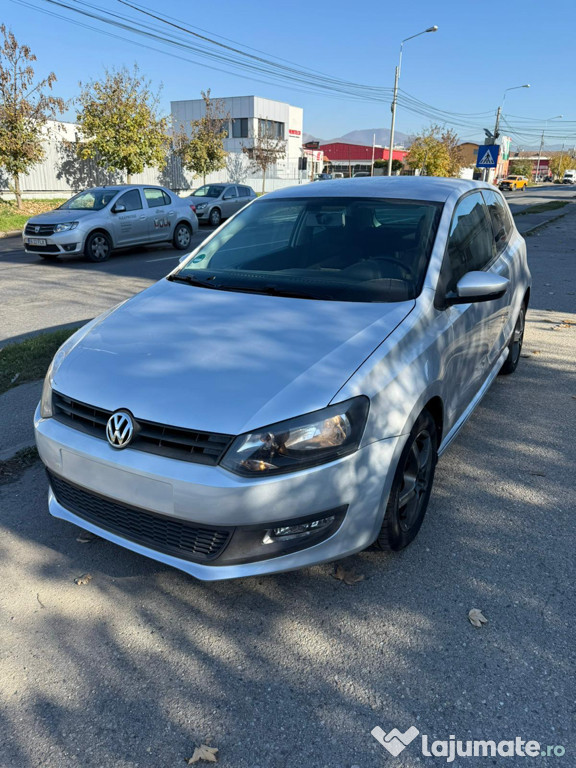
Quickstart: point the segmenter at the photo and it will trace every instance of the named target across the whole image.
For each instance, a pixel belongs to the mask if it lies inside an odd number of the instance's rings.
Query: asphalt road
[[[15,341],[31,333],[73,323],[81,324],[147,287],[170,272],[183,254],[167,244],[119,251],[113,254],[108,262],[100,264],[91,263],[78,256],[49,261],[23,251],[20,237],[0,239],[0,341]],[[192,239],[191,250],[201,243],[215,228],[202,225]]]
[[[175,267],[181,254],[168,245],[151,247],[115,253],[108,262],[93,265],[79,257],[67,257],[56,262],[46,261],[39,257],[23,253],[20,237],[0,239],[0,341],[17,341],[28,334],[68,324],[82,323],[138,292],[165,275]],[[576,197],[576,187],[549,184],[519,193],[505,193],[513,212],[531,205],[558,199],[571,200]],[[191,246],[196,247],[213,229],[202,226]],[[519,226],[527,225],[526,217],[520,217]]]
[[[417,540],[403,553],[387,555],[367,551],[343,563],[366,579],[351,587],[333,578],[333,564],[277,576],[207,584],[105,542],[78,544],[77,529],[46,514],[46,480],[39,465],[28,470],[15,482],[0,487],[0,696],[0,768],[170,768],[183,764],[201,742],[219,748],[219,763],[227,768],[375,768],[382,766],[409,768],[446,761],[421,756],[418,737],[398,758],[391,757],[369,733],[376,726],[406,730],[412,725],[432,739],[532,740],[566,749],[565,757],[535,757],[536,766],[575,766],[574,713],[575,624],[574,437],[576,426],[576,210],[527,240],[534,285],[523,359],[513,377],[499,377],[461,434],[440,461],[428,516]],[[451,764],[526,766],[524,757],[458,758]],[[489,624],[474,629],[466,617],[471,608],[481,608]],[[73,579],[89,571],[93,578],[86,586],[77,586]],[[86,267],[74,267],[69,274],[84,277]]]

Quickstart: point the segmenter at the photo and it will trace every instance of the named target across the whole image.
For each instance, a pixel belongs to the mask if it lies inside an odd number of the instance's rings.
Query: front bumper
[[[221,468],[186,462],[128,449],[116,451],[105,441],[73,429],[53,419],[41,419],[38,408],[35,415],[36,440],[41,459],[51,474],[93,493],[171,520],[211,527],[256,528],[262,530],[305,517],[320,517],[337,509],[342,518],[335,532],[317,543],[312,539],[296,551],[269,557],[263,544],[257,560],[224,565],[226,553],[208,563],[194,562],[127,538],[93,523],[64,507],[51,490],[49,496],[50,513],[131,550],[177,568],[200,579],[209,581],[285,571],[333,560],[361,551],[371,544],[379,532],[396,462],[402,446],[402,438],[392,438],[373,443],[338,461],[296,473],[257,480],[239,477]]]
[[[29,235],[23,234],[22,238],[25,252],[30,254],[67,255],[82,253],[83,249],[84,234],[77,228],[72,231],[49,235]],[[37,239],[44,240],[46,244],[40,246],[31,244],[30,241]]]

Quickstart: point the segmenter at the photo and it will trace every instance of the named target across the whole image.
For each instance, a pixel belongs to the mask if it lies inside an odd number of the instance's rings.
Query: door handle
[[[140,220],[145,220],[147,217],[145,215],[141,215],[140,218]]]

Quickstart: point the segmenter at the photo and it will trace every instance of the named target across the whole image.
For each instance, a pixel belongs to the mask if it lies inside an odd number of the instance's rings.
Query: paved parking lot
[[[421,757],[418,739],[394,759],[369,735],[372,728],[415,728],[432,739],[521,739],[565,747],[565,758],[540,757],[536,766],[575,765],[574,694],[574,449],[576,418],[576,212],[572,212],[527,240],[534,285],[523,359],[515,376],[498,379],[459,437],[440,461],[429,513],[416,543],[400,554],[361,553],[343,564],[366,578],[353,587],[333,579],[333,564],[266,578],[206,584],[105,542],[77,543],[77,529],[46,514],[46,480],[38,464],[0,489],[0,602],[3,620],[0,638],[0,768],[169,768],[183,764],[200,742],[218,747],[220,764],[232,768],[340,768],[390,766],[413,768],[433,759]],[[108,290],[124,292],[133,281],[151,278],[135,274],[146,262],[134,254],[110,263],[109,269],[127,270]],[[79,309],[92,298],[90,264],[65,272],[80,284]],[[452,765],[524,765],[522,758],[458,759]],[[480,608],[490,623],[477,630],[466,619],[470,608]],[[88,571],[93,579],[79,587],[73,579]]]

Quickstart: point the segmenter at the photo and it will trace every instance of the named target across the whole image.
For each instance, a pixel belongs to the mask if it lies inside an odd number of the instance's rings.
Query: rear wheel
[[[192,236],[192,231],[190,226],[186,222],[181,222],[176,227],[173,236],[173,247],[179,250],[186,250],[190,244]]]
[[[381,530],[374,546],[382,550],[400,550],[407,546],[416,536],[422,524],[427,508],[432,488],[437,460],[438,434],[435,422],[430,413],[425,410],[418,418],[404,447],[397,466]]]
[[[523,305],[519,313],[511,339],[508,346],[508,355],[499,373],[503,375],[508,375],[514,373],[518,365],[522,348],[525,325],[525,320],[526,306]]]
[[[110,238],[105,232],[96,232],[89,235],[86,241],[84,252],[87,259],[93,262],[102,262],[107,260],[110,256],[112,249],[112,243]]]
[[[221,211],[217,208],[213,208],[210,213],[209,217],[209,221],[212,226],[219,226],[222,220]]]

